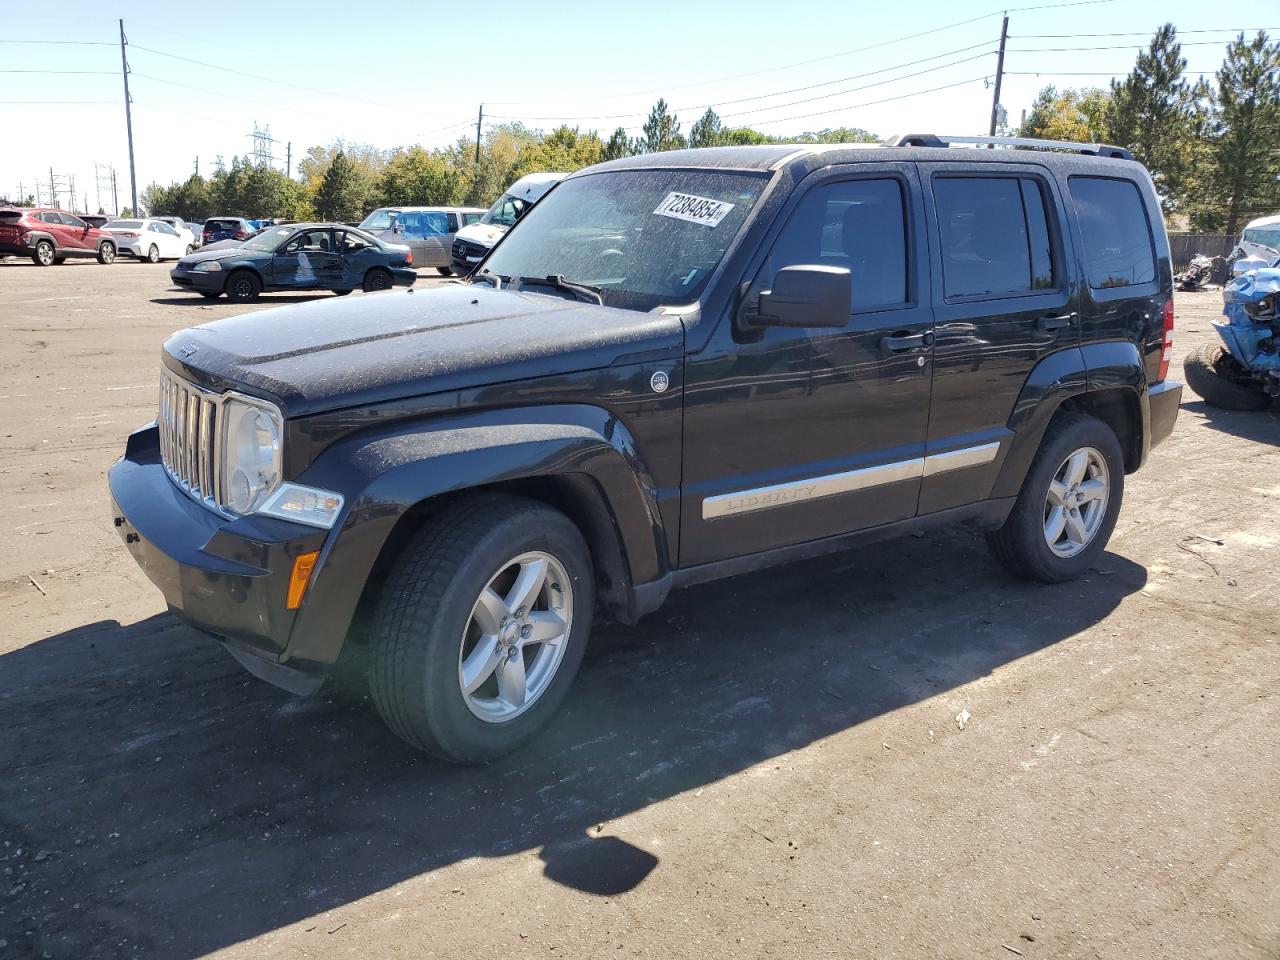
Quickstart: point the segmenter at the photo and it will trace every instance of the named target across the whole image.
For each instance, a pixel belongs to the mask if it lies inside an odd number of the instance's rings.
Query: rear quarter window
[[[1086,275],[1091,288],[1100,289],[1138,285],[1151,282],[1156,278],[1155,252],[1146,208],[1137,185],[1127,180],[1097,177],[1073,176],[1068,182],[1083,241]]]

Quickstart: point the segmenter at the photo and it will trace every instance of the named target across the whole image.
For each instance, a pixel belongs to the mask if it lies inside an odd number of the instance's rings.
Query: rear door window
[[[1148,283],[1156,278],[1155,252],[1145,206],[1136,184],[1127,180],[1096,177],[1074,176],[1068,182],[1083,241],[1088,281],[1091,287],[1097,289],[1120,287]]]
[[[1025,295],[1056,287],[1051,242],[1042,185],[1033,177],[937,176],[932,183],[941,242],[944,299],[995,298]]]

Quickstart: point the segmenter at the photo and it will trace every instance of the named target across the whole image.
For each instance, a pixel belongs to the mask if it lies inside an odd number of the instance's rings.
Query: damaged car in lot
[[[410,249],[405,246],[387,243],[345,224],[311,223],[267,228],[235,247],[203,249],[182,258],[171,271],[171,279],[178,287],[192,290],[211,300],[224,294],[234,301],[252,301],[265,291],[330,290],[342,296],[359,287],[367,292],[412,285],[417,278]]]
[[[1250,271],[1234,278],[1223,289],[1225,321],[1214,320],[1214,329],[1223,342],[1223,346],[1206,346],[1189,354],[1183,362],[1188,385],[1208,403],[1225,409],[1251,411],[1267,409],[1280,394],[1280,268],[1269,267]]]
[[[158,420],[135,431],[108,476],[114,526],[176,615],[216,638],[252,673],[295,693],[314,693],[341,662],[362,665],[378,713],[407,744],[455,762],[485,762],[521,746],[547,722],[568,693],[598,614],[629,623],[659,608],[672,590],[952,522],[983,529],[996,560],[1018,577],[1052,583],[1078,578],[1099,562],[1119,515],[1126,479],[1173,430],[1183,388],[1168,377],[1174,317],[1170,253],[1158,199],[1149,173],[1122,148],[1015,139],[911,135],[868,148],[768,145],[650,153],[582,169],[559,182],[485,255],[464,283],[359,302],[321,301],[217,321],[176,333],[163,345]],[[950,149],[955,142],[1072,151]]]

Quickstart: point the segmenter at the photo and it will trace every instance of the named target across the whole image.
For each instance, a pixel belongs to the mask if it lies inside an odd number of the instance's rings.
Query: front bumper
[[[225,281],[225,273],[221,271],[197,271],[176,267],[170,270],[171,281],[177,286],[201,292],[222,292]]]
[[[296,613],[286,608],[288,582],[295,556],[322,548],[329,532],[281,520],[255,516],[227,519],[194,502],[171,481],[160,459],[157,428],[153,425],[131,434],[125,456],[108,471],[113,524],[142,570],[161,591],[170,610],[191,625],[218,638],[254,674],[294,693],[313,693],[325,675],[316,665],[283,662]]]
[[[1177,381],[1166,380],[1152,385],[1148,389],[1150,447],[1153,448],[1169,436],[1173,431],[1181,401],[1183,384]]]

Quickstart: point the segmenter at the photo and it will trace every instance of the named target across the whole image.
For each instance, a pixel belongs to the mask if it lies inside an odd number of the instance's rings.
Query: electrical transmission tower
[[[274,141],[270,132],[270,126],[260,127],[255,120],[253,132],[249,135],[253,138],[253,145],[252,154],[255,165],[266,166],[274,162],[271,145]]]
[[[102,201],[104,191],[111,203],[113,194],[114,172],[113,165],[109,163],[102,164],[94,162],[95,180],[95,194],[98,210],[105,211]]]

